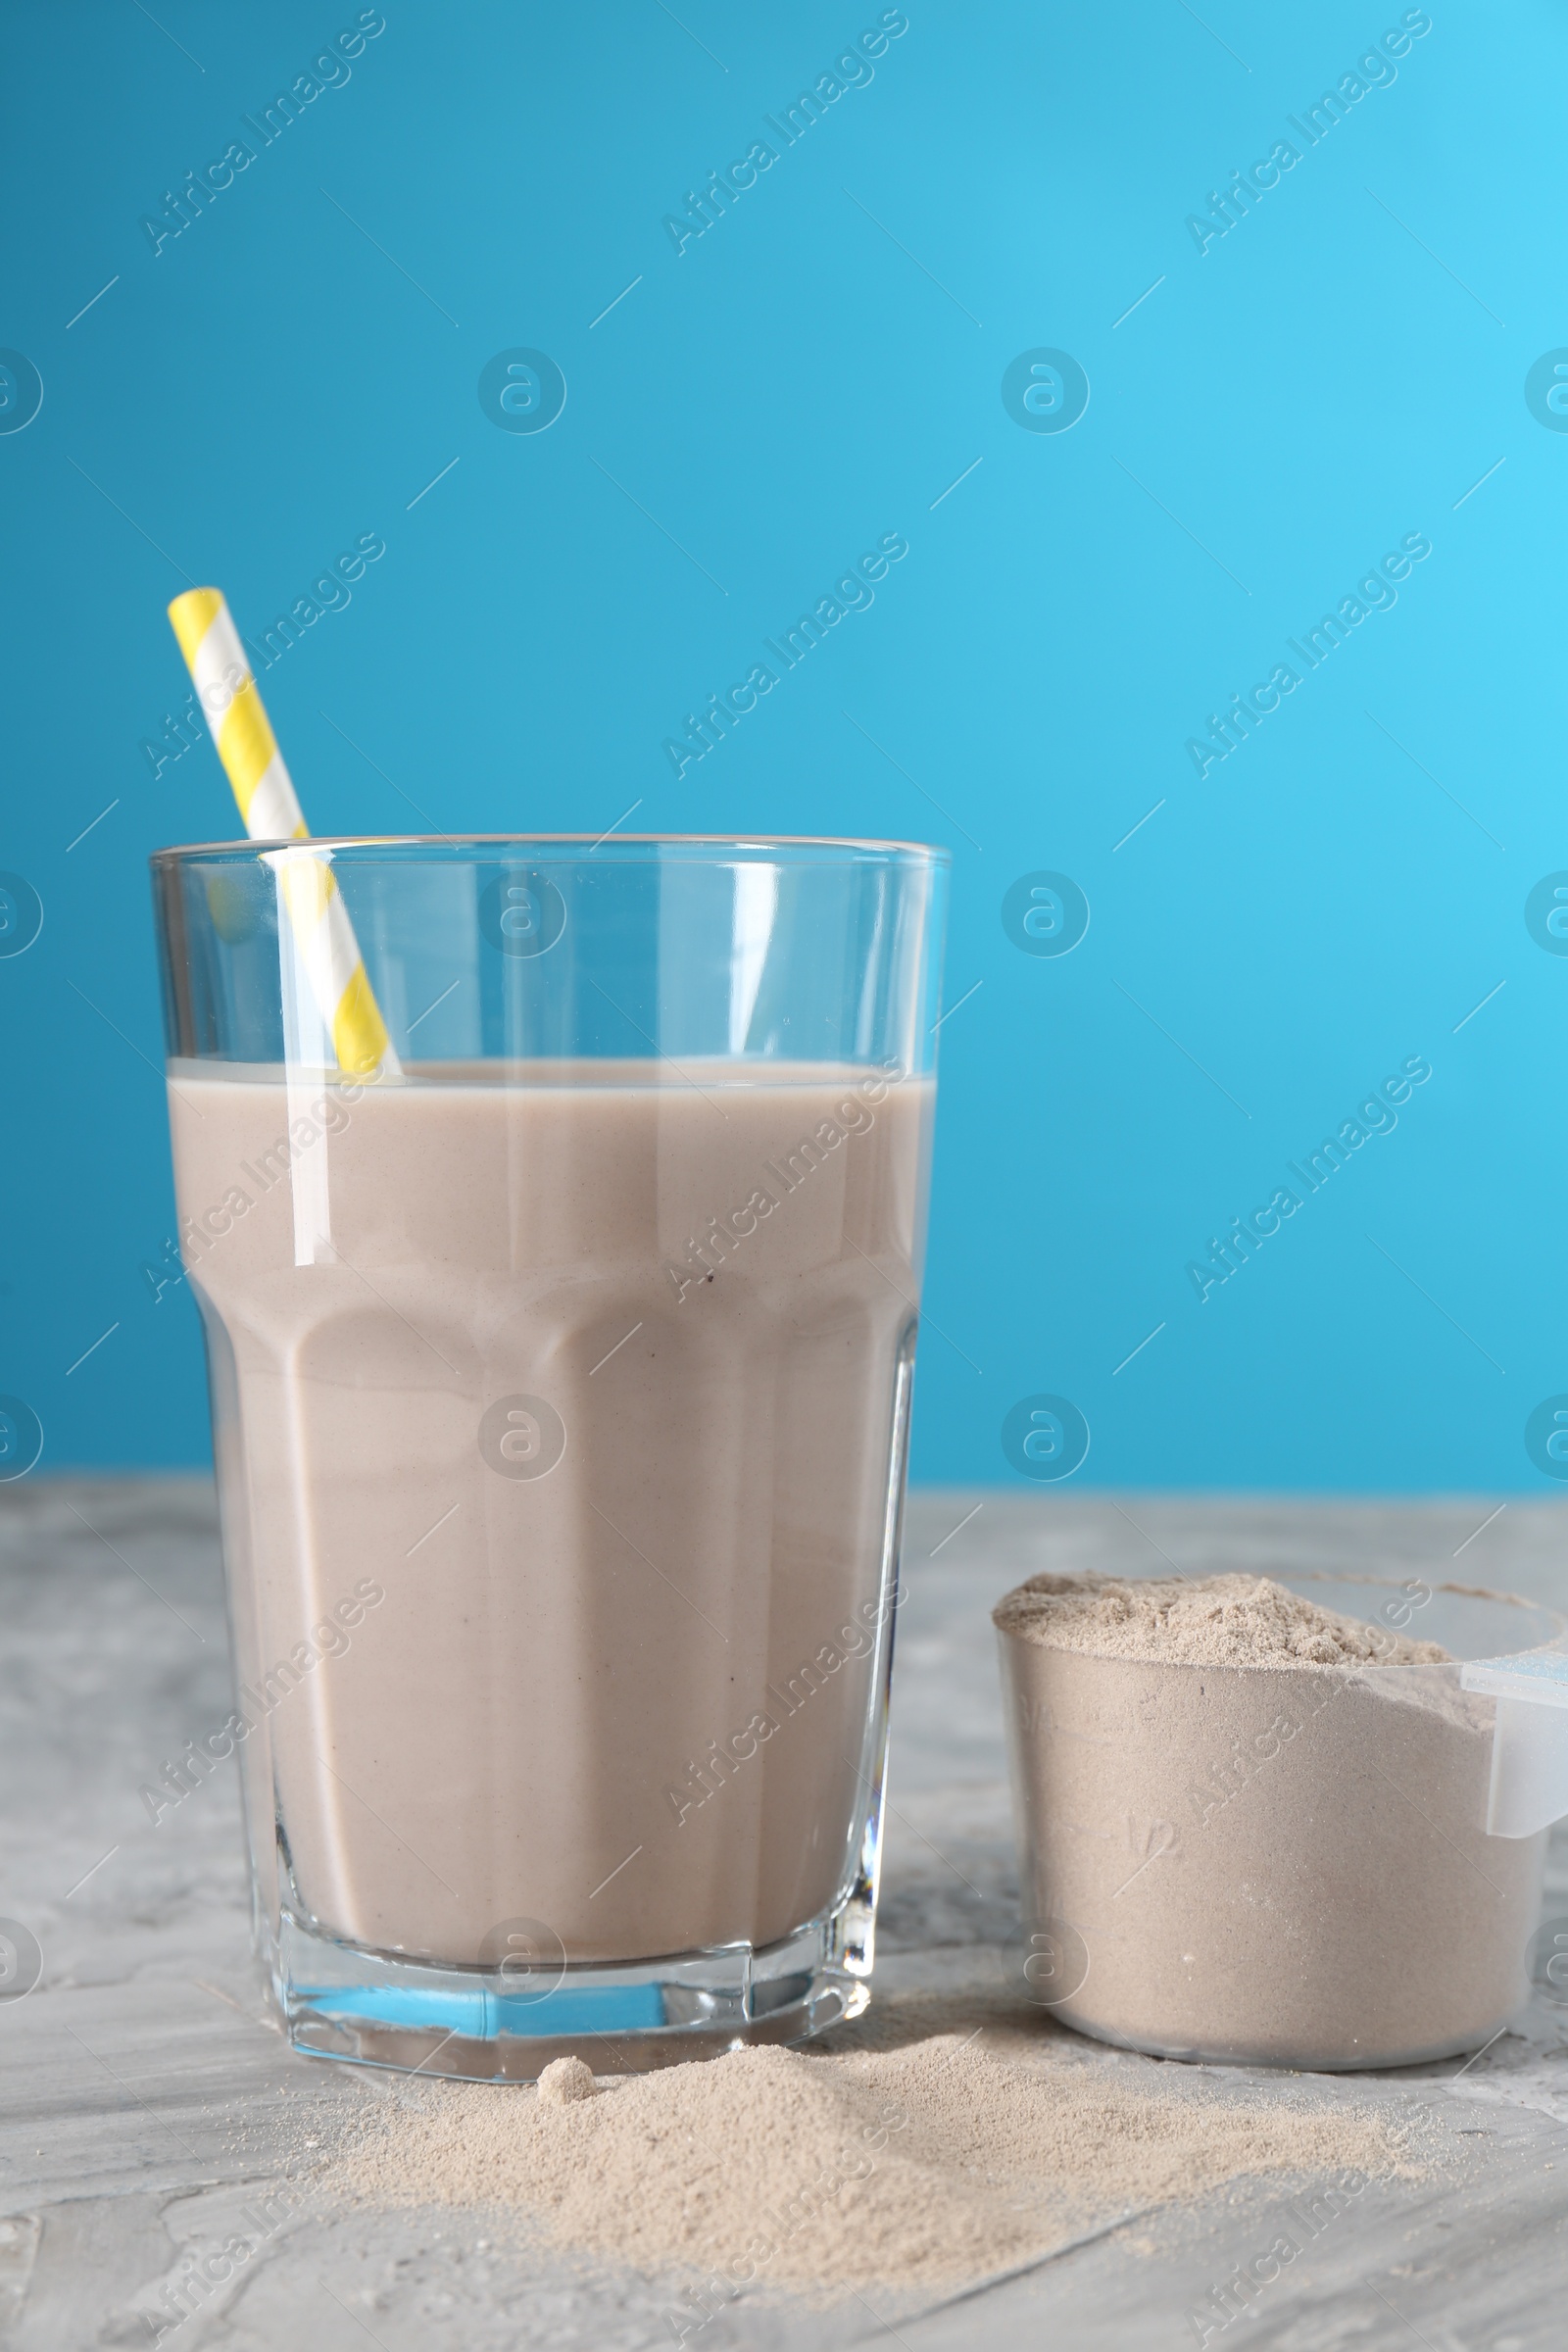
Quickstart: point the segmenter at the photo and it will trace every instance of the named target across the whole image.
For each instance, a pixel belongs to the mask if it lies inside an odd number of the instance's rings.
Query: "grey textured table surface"
[[[43,1947],[42,1981],[24,2000],[0,2004],[0,2344],[26,2352],[152,2343],[145,2314],[190,2245],[221,2237],[283,2172],[303,2115],[343,2095],[346,2071],[297,2058],[267,2019],[249,1962],[237,1788],[225,1771],[152,1828],[136,1792],[190,1737],[227,1712],[228,1674],[212,1494],[198,1481],[35,1483],[0,1491],[0,1914],[24,1923]],[[1474,1497],[1421,1508],[926,1493],[911,1502],[895,1694],[894,1762],[877,1975],[882,1986],[985,1987],[1004,1972],[1016,1893],[988,1608],[1008,1586],[1040,1566],[1219,1566],[1346,1565],[1445,1576],[1568,1602],[1568,1511],[1517,1501],[1475,1535],[1495,1502]],[[1440,2352],[1558,2352],[1568,2278],[1568,2008],[1544,2004],[1476,2062],[1355,2080],[1358,2096],[1429,2096],[1467,2156],[1463,2178],[1369,2192],[1223,2335],[1226,2346],[1374,2352],[1420,2343]],[[480,2220],[342,2212],[294,2219],[165,2345],[493,2352],[512,2346],[628,2348],[672,2343],[667,2293],[628,2274],[572,2271],[487,2245]],[[980,2342],[1142,2352],[1196,2341],[1185,2311],[1269,2236],[1278,2190],[1236,2188],[1168,2217],[1154,2247],[1115,2230],[998,2286],[883,2324],[862,2304],[816,2316],[774,2300],[739,2301],[687,2340],[703,2349],[901,2342],[925,2352]],[[1554,1847],[1547,1907],[1568,1914],[1568,1851]]]

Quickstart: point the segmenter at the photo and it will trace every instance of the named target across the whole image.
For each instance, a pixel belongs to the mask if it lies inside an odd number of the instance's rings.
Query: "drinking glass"
[[[848,841],[507,836],[222,844],[166,850],[152,859],[167,1021],[170,1114],[182,1252],[204,1324],[236,1676],[235,1709],[208,1752],[240,1757],[260,1950],[290,2037],[302,2051],[445,2075],[530,2080],[557,2055],[643,2067],[756,2040],[795,2040],[863,2007],[871,1968],[899,1544],[926,1207],[947,857],[925,846]],[[393,1050],[371,1076],[340,1067],[298,907],[336,888]]]

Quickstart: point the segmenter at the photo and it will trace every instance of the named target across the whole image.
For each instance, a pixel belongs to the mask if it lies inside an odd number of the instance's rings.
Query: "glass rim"
[[[418,850],[475,855],[498,849],[584,850],[590,855],[629,848],[651,851],[668,848],[710,853],[717,863],[726,854],[763,860],[776,852],[815,851],[834,854],[824,863],[869,858],[941,866],[952,865],[951,850],[924,842],[854,837],[690,833],[612,833],[606,834],[530,832],[351,836],[309,836],[302,839],[259,838],[166,846],[149,853],[149,864],[155,868],[202,858],[248,858],[280,851],[350,853]]]

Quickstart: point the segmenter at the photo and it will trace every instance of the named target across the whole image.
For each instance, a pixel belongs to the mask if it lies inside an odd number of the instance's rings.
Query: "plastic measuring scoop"
[[[1515,1838],[1533,1836],[1568,1815],[1568,1651],[1544,1649],[1462,1663],[1461,1688],[1494,1697],[1496,1703],[1487,1826],[1488,1835]]]

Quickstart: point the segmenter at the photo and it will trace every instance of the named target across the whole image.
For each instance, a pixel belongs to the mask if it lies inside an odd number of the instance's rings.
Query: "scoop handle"
[[[1461,1688],[1494,1697],[1495,1707],[1487,1826],[1488,1835],[1512,1838],[1532,1837],[1568,1815],[1568,1653],[1539,1650],[1515,1656],[1468,1662],[1461,1669]]]

